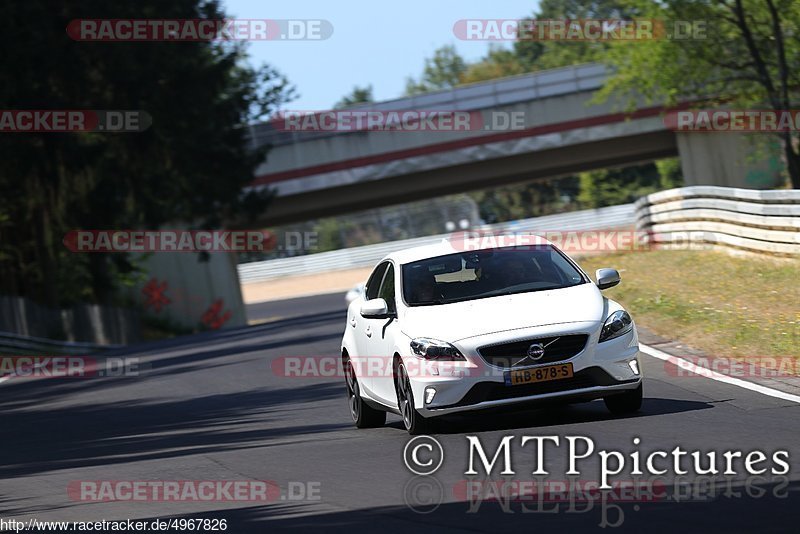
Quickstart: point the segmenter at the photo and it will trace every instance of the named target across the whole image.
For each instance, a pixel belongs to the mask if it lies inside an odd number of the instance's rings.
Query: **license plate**
[[[573,377],[573,367],[572,363],[567,363],[542,367],[505,371],[504,376],[506,386],[510,386],[548,381]]]

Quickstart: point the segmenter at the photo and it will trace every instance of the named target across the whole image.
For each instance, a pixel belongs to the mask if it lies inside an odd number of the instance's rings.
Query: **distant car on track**
[[[348,306],[356,299],[364,295],[365,285],[364,283],[359,283],[348,291],[345,296],[345,302]]]
[[[476,247],[470,249],[448,241],[389,254],[373,270],[362,293],[350,301],[341,351],[351,416],[358,428],[384,425],[387,411],[401,415],[406,429],[413,434],[431,432],[437,416],[541,401],[574,402],[602,398],[612,413],[635,413],[642,404],[642,382],[637,331],[631,316],[617,303],[603,296],[600,291],[620,283],[619,273],[613,269],[598,269],[595,282],[569,257],[543,238],[536,243],[498,248]]]

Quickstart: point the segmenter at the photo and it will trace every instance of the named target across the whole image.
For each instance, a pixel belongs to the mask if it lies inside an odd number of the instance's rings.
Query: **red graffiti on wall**
[[[154,311],[158,313],[166,306],[172,302],[170,298],[166,296],[167,284],[166,280],[159,284],[158,280],[152,277],[142,289],[142,292],[145,296],[145,300],[144,304],[145,308],[153,307]]]
[[[201,319],[201,322],[210,329],[218,329],[231,318],[232,313],[229,309],[222,313],[221,313],[224,306],[224,302],[223,299],[216,299],[204,313]]]

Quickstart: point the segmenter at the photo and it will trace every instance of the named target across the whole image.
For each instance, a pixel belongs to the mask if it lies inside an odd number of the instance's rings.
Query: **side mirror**
[[[389,312],[387,302],[382,298],[376,298],[364,302],[361,306],[360,311],[361,315],[366,318],[377,318],[375,319],[387,318],[394,315]]]
[[[620,283],[620,277],[619,273],[616,269],[606,268],[596,270],[596,285],[601,291],[615,286]]]

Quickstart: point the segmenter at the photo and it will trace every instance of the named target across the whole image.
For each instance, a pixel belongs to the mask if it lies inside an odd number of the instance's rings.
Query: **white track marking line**
[[[704,367],[698,366],[686,359],[672,355],[649,346],[640,343],[640,351],[651,356],[668,362],[697,375],[707,378],[743,388],[769,396],[797,403],[800,403],[800,396],[764,386],[740,379],[724,375]]]
[[[14,378],[21,376],[16,371],[12,371],[10,374],[0,377],[0,383],[2,383],[11,379]],[[33,364],[32,369],[37,369],[41,368],[44,364],[40,362]]]

